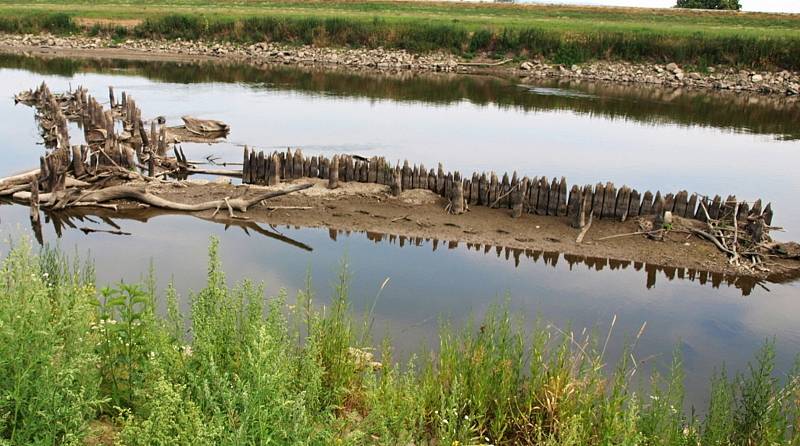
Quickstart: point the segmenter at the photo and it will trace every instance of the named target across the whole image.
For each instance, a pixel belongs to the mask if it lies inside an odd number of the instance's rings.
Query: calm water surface
[[[262,70],[245,67],[31,59],[4,56],[0,60],[0,135],[3,140],[0,176],[36,166],[41,147],[31,108],[13,105],[12,96],[45,80],[55,92],[82,84],[102,98],[110,84],[133,95],[147,117],[163,115],[173,124],[184,114],[224,120],[233,128],[227,143],[213,146],[186,143],[183,148],[193,159],[211,154],[238,161],[243,143],[260,148],[301,147],[307,153],[348,152],[414,161],[469,172],[476,170],[516,171],[529,175],[565,175],[571,182],[588,183],[610,180],[643,189],[728,194],[771,201],[776,211],[775,223],[787,229],[779,238],[800,238],[800,209],[791,195],[800,189],[800,177],[793,174],[800,162],[800,111],[769,100],[603,85],[546,83],[534,85],[487,77],[421,76],[378,76],[281,68]],[[207,240],[212,234],[222,239],[221,252],[230,282],[246,277],[264,281],[269,294],[302,289],[308,270],[323,304],[345,258],[353,277],[353,308],[357,313],[369,308],[384,278],[391,279],[376,305],[376,336],[390,335],[405,353],[433,343],[440,316],[461,322],[508,295],[514,312],[563,327],[594,328],[605,333],[616,314],[612,345],[619,346],[647,321],[645,336],[636,351],[654,367],[666,367],[676,344],[684,355],[690,401],[702,406],[709,375],[724,361],[729,369],[742,370],[765,339],[775,336],[781,371],[787,370],[800,346],[800,287],[798,283],[761,285],[690,272],[594,259],[570,259],[555,253],[519,253],[479,249],[449,243],[291,227],[268,229],[312,247],[311,251],[265,236],[184,216],[162,215],[145,221],[114,220],[133,236],[88,235],[67,226],[59,239],[52,225],[45,227],[45,239],[70,251],[91,252],[100,282],[140,279],[153,259],[163,286],[172,276],[184,296],[201,287],[205,273]],[[27,208],[3,204],[0,208],[0,234],[6,238],[27,234]],[[99,220],[75,223],[79,226],[109,228]]]

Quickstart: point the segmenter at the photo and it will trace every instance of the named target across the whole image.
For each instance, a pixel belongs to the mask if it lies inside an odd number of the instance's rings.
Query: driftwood
[[[262,201],[309,188],[313,186],[312,184],[302,184],[291,186],[285,189],[276,191],[266,191],[248,199],[243,198],[214,200],[193,204],[180,203],[167,200],[147,192],[144,186],[113,186],[99,190],[82,192],[74,189],[61,193],[41,194],[39,199],[51,206],[60,208],[65,206],[56,206],[65,199],[69,202],[94,203],[101,203],[113,200],[128,199],[136,201],[160,208],[180,211],[193,212],[216,209],[224,205],[242,212],[246,212],[248,208]],[[13,198],[24,200],[30,200],[30,193],[16,193]]]
[[[192,133],[205,136],[210,135],[227,135],[231,128],[226,124],[220,121],[207,119],[200,119],[189,116],[180,117],[183,121],[187,130]]]
[[[589,230],[592,224],[594,214],[590,214],[589,220],[580,232],[576,239],[576,244],[580,244]]]
[[[237,178],[242,178],[243,174],[242,171],[227,170],[219,169],[202,169],[193,167],[189,167],[184,173],[191,174],[201,174],[221,176],[225,176]]]

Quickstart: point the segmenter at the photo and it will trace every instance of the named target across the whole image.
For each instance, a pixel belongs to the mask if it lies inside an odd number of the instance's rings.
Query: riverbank
[[[442,324],[436,351],[422,351],[407,362],[398,362],[388,339],[378,347],[371,337],[375,318],[370,310],[360,321],[349,307],[349,272],[345,264],[329,299],[319,299],[312,289],[265,299],[263,288],[248,281],[232,287],[226,282],[215,239],[211,242],[206,286],[193,295],[187,310],[172,286],[159,294],[154,274],[139,284],[125,283],[100,289],[93,275],[93,265],[46,248],[36,255],[25,242],[19,244],[2,260],[0,298],[0,358],[5,372],[0,383],[0,412],[6,421],[0,430],[0,440],[14,446],[44,441],[55,444],[120,445],[185,444],[198,445],[262,443],[268,440],[279,444],[398,445],[489,445],[540,444],[565,446],[618,444],[705,445],[728,444],[796,444],[798,435],[791,425],[797,414],[798,373],[777,371],[774,342],[764,344],[747,371],[733,379],[723,370],[710,381],[708,407],[686,412],[682,359],[678,349],[671,360],[639,351],[640,340],[648,336],[647,323],[641,325],[617,360],[608,344],[615,323],[602,336],[522,319],[506,305],[496,305],[475,322],[456,329]]]
[[[319,67],[341,67],[348,70],[386,73],[409,72],[438,72],[472,74],[492,74],[517,77],[523,82],[541,79],[557,79],[643,85],[667,88],[765,95],[781,98],[792,103],[800,101],[800,72],[739,70],[729,67],[709,67],[702,71],[686,71],[674,63],[663,64],[608,62],[599,61],[583,64],[562,65],[548,63],[540,59],[495,61],[487,59],[482,62],[441,52],[419,55],[404,50],[376,49],[355,49],[285,45],[265,42],[247,45],[228,42],[222,43],[195,41],[136,39],[118,41],[108,37],[85,37],[79,36],[61,37],[49,35],[7,35],[0,35],[0,53],[46,57],[100,58],[134,60],[177,61],[224,61],[262,66],[279,64]]]
[[[264,41],[321,47],[376,48],[404,49],[419,54],[440,51],[470,58],[486,53],[496,57],[543,58],[554,63],[567,65],[594,60],[667,63],[705,67],[723,64],[750,69],[800,69],[800,15],[671,9],[625,8],[528,4],[352,0],[348,1],[330,0],[312,3],[293,0],[270,1],[258,0],[236,3],[213,0],[184,0],[180,2],[105,0],[88,3],[75,0],[54,0],[27,2],[4,2],[0,7],[0,31],[16,33],[37,33],[110,35],[119,40],[130,38],[159,38],[229,42],[251,44]]]

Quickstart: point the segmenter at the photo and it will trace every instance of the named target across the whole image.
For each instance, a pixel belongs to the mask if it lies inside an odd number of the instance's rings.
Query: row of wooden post
[[[510,177],[507,172],[500,177],[494,173],[474,173],[465,180],[458,171],[445,173],[442,163],[435,169],[426,169],[424,165],[410,165],[408,161],[393,167],[382,157],[363,158],[350,155],[318,156],[304,156],[301,149],[267,153],[244,148],[243,183],[273,185],[283,180],[309,177],[329,179],[329,187],[337,187],[339,181],[387,184],[394,195],[399,195],[403,190],[420,189],[430,190],[450,200],[455,213],[463,212],[466,205],[510,208],[512,217],[520,217],[523,213],[569,217],[573,227],[583,227],[589,218],[624,220],[632,217],[651,215],[662,218],[667,211],[677,216],[705,221],[707,217],[713,219],[724,219],[732,217],[737,201],[735,196],[707,198],[684,191],[664,195],[647,191],[643,193],[627,186],[617,187],[611,182],[582,186],[574,185],[569,188],[565,177],[548,179],[547,177],[519,178],[515,171]],[[756,215],[763,216],[766,224],[771,225],[773,213],[770,203],[763,207],[760,199],[750,205],[739,203],[739,218]]]

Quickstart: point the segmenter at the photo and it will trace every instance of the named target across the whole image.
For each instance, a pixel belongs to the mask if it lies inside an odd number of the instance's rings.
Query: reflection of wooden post
[[[40,215],[39,214],[39,176],[34,176],[31,182],[30,187],[31,192],[30,201],[30,217],[33,224],[39,224]]]
[[[339,174],[339,155],[334,155],[329,168],[328,189],[334,189],[338,188]]]
[[[39,209],[39,177],[38,175],[33,178],[31,182],[30,215],[30,220],[35,237],[40,244],[43,244],[42,230]]]

